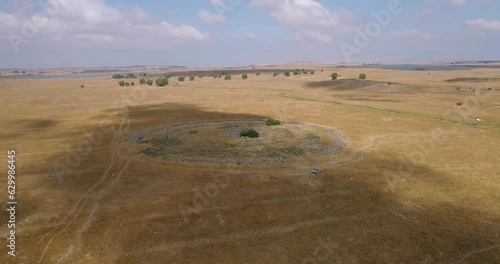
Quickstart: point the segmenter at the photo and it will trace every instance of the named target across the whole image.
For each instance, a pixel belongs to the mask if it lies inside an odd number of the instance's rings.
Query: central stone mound
[[[333,155],[338,153],[344,146],[347,140],[345,134],[333,128],[310,123],[290,122],[281,122],[281,125],[267,126],[265,120],[218,120],[214,121],[177,123],[161,126],[136,132],[129,140],[134,143],[146,145],[141,152],[146,155],[175,161],[217,163],[254,163],[277,162],[290,158],[298,158],[310,155]],[[252,137],[243,136],[248,131],[252,131]]]

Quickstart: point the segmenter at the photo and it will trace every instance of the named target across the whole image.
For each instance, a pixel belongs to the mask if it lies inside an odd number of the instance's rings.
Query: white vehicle
[[[322,169],[320,168],[313,168],[312,171],[312,173],[317,173],[322,172]]]

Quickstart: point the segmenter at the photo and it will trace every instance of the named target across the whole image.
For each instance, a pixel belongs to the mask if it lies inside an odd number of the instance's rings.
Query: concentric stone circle
[[[235,119],[231,120],[196,121],[168,124],[137,131],[131,135],[128,141],[134,144],[140,144],[145,146],[141,153],[146,155],[173,161],[196,163],[212,163],[216,164],[233,163],[246,163],[251,164],[281,162],[291,157],[296,158],[309,155],[320,155],[324,156],[338,154],[344,147],[347,141],[347,136],[341,131],[331,127],[305,122],[282,121],[281,126],[265,126],[265,120],[255,119]],[[250,128],[254,129],[260,133],[260,138],[240,138],[239,134],[241,130]]]

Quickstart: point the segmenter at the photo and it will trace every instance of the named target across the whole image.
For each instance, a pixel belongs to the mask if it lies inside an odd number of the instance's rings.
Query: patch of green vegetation
[[[367,77],[366,74],[362,73],[359,75],[359,79],[364,80],[366,80]]]
[[[276,126],[281,125],[281,121],[280,121],[276,119],[267,119],[266,121],[266,125],[269,126]]]
[[[166,78],[157,78],[155,82],[157,84],[155,85],[160,87],[168,85],[168,79]]]
[[[243,74],[242,75],[242,79],[244,80],[248,79],[248,75],[249,74],[245,73]]]
[[[331,76],[332,80],[337,80],[339,76],[337,73],[332,73]]]
[[[116,74],[111,77],[114,79],[122,79],[126,77],[120,74]]]
[[[193,131],[189,131],[190,134],[198,134],[198,131],[194,130]]]
[[[179,78],[178,76],[178,81],[183,82],[185,81],[185,77],[184,76],[180,76]]]
[[[134,74],[130,73],[126,75],[125,78],[137,78]]]
[[[261,135],[255,130],[253,129],[247,129],[249,130],[244,130],[240,132],[240,137],[257,138]]]
[[[231,80],[232,76],[231,78],[231,75],[225,75],[224,80]]]
[[[306,154],[304,150],[302,148],[296,147],[291,148],[287,149],[287,153],[290,155],[297,156],[302,156]]]
[[[320,136],[318,132],[311,132],[307,133],[307,139],[310,140],[319,140],[320,138]]]

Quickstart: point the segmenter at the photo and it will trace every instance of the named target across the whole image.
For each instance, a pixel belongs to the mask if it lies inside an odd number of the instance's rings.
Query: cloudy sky
[[[270,64],[303,61],[333,63],[354,61],[373,62],[377,61],[452,60],[500,60],[500,0],[260,0],[193,0],[149,1],[125,0],[0,0],[0,68],[22,67],[27,68],[90,66],[165,65],[181,65],[193,67],[226,66],[238,66],[254,64]]]

